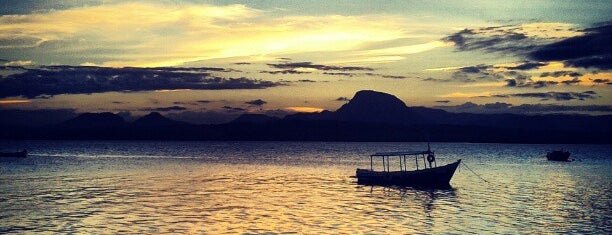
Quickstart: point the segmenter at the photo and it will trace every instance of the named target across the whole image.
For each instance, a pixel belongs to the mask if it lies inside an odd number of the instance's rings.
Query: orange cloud
[[[0,105],[5,105],[22,104],[31,103],[31,100],[0,100]]]
[[[320,112],[324,111],[324,109],[315,107],[309,107],[297,106],[294,106],[290,107],[286,107],[285,110],[296,112],[305,113],[313,113]]]

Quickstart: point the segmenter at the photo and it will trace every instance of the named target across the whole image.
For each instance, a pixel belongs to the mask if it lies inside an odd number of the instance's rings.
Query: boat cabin
[[[419,170],[420,161],[422,165],[421,169],[426,169],[430,168],[437,167],[436,159],[435,158],[435,152],[428,150],[426,151],[416,151],[394,152],[381,152],[370,155],[370,170],[374,172],[374,162],[373,164],[375,158],[381,158],[382,160],[383,172],[389,172],[391,171],[390,167],[391,161],[396,159],[399,163],[399,167],[400,171],[408,171],[408,160],[413,161],[407,157],[414,156],[414,161],[416,166],[416,170]]]

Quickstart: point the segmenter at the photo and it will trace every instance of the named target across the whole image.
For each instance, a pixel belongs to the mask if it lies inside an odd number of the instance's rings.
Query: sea
[[[86,234],[448,234],[612,234],[612,145],[495,144],[491,143],[431,143],[439,166],[462,159],[462,163],[452,179],[450,189],[422,189],[359,185],[355,177],[355,168],[369,168],[371,153],[386,151],[427,150],[427,143],[376,142],[208,142],[100,141],[5,141],[0,143],[0,150],[27,149],[30,155],[23,159],[8,158],[0,159],[0,234],[41,233]],[[572,162],[552,162],[546,160],[545,153],[556,149],[570,150]],[[392,159],[391,168],[399,169],[399,163]],[[374,168],[382,169],[382,162],[374,161]]]

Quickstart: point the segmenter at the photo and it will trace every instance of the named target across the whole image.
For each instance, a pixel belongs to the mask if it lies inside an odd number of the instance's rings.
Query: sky
[[[612,114],[612,86],[611,61],[612,5],[607,1],[254,1],[116,1],[110,0],[52,1],[4,0],[0,4],[0,110],[69,110],[73,112],[112,112],[131,117],[155,111],[176,119],[198,123],[222,123],[245,113],[260,113],[280,117],[289,113],[334,110],[349,101],[358,90],[375,90],[395,95],[409,106],[434,107],[456,112],[493,113],[555,113]]]

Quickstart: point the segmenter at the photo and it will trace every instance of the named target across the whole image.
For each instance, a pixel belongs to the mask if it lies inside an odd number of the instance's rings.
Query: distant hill
[[[77,128],[112,128],[124,126],[126,123],[123,118],[115,114],[108,112],[102,113],[85,113],[81,114],[74,118],[64,122],[60,124],[61,127],[74,129]]]
[[[237,118],[230,122],[231,123],[240,123],[261,124],[274,122],[280,120],[280,118],[272,117],[262,114],[242,114]]]
[[[126,122],[120,116],[110,113],[85,113],[57,125],[50,125],[46,127],[2,126],[5,131],[0,134],[4,138],[69,139],[160,140],[263,140],[286,141],[427,141],[478,142],[534,143],[612,143],[612,115],[599,116],[577,115],[534,115],[451,113],[442,110],[423,107],[409,107],[402,101],[393,95],[375,91],[366,90],[357,92],[351,100],[335,111],[325,111],[318,113],[297,113],[281,118],[271,117],[261,114],[243,114],[229,123],[214,125],[197,125],[173,120],[155,112],[146,115],[132,122]]]
[[[148,114],[135,120],[132,124],[133,126],[144,127],[164,127],[175,126],[190,125],[189,123],[183,122],[178,121],[167,118],[157,112],[152,112]]]

